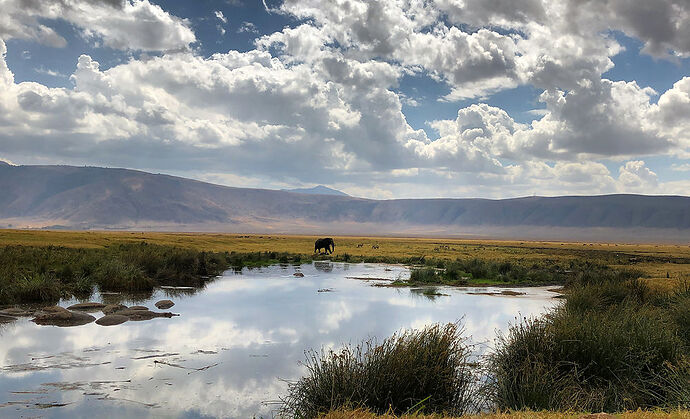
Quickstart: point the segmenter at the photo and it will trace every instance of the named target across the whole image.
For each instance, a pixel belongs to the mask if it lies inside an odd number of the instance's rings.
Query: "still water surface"
[[[418,289],[374,287],[374,283],[360,278],[408,278],[410,272],[402,266],[316,262],[308,265],[280,266],[226,273],[201,290],[184,292],[159,289],[148,300],[124,299],[126,305],[141,304],[155,310],[154,303],[163,298],[171,298],[177,304],[169,310],[181,316],[105,327],[94,324],[65,328],[35,325],[25,318],[0,327],[0,407],[0,417],[202,417],[271,418],[276,413],[279,397],[285,394],[287,380],[295,380],[304,373],[304,349],[337,347],[344,343],[356,343],[369,337],[384,338],[403,328],[418,328],[434,322],[453,322],[462,319],[468,336],[483,349],[492,343],[498,330],[504,330],[518,316],[532,316],[542,313],[554,304],[554,294],[543,288],[511,289],[527,293],[522,296],[499,296],[473,295],[469,292],[497,290],[438,288],[444,296],[427,297]],[[113,297],[96,295],[91,302]],[[67,306],[77,301],[62,301],[60,305]],[[296,272],[303,272],[304,278],[292,276]]]

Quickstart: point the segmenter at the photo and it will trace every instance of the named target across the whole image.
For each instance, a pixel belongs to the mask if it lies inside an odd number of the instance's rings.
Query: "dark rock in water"
[[[63,307],[59,306],[49,306],[41,309],[36,313],[36,318],[51,317],[56,319],[60,319],[67,320],[71,318],[72,314],[71,312]]]
[[[149,308],[144,306],[133,306],[129,307],[129,310],[149,310]]]
[[[109,326],[118,325],[123,323],[129,320],[129,317],[123,315],[117,314],[110,314],[102,317],[96,320],[96,324],[103,326]]]
[[[1,310],[0,311],[0,315],[10,316],[15,317],[20,317],[29,316],[33,314],[32,312],[25,310],[24,310],[20,308],[12,307],[13,308],[9,308]]]
[[[8,323],[17,320],[17,318],[9,315],[1,314],[0,315],[0,324],[4,323]]]
[[[127,306],[120,304],[110,304],[103,307],[101,311],[106,315],[115,313],[121,310],[127,309]]]
[[[304,274],[300,272],[297,272],[293,274],[295,277],[304,277]]]
[[[70,310],[75,310],[91,312],[99,311],[105,307],[106,307],[106,304],[93,302],[89,302],[85,303],[80,303],[72,305],[67,308]]]
[[[48,307],[41,310],[32,321],[40,325],[50,325],[64,327],[78,326],[94,322],[96,318],[86,313],[70,311],[58,306]]]
[[[129,308],[129,309],[124,310],[116,312],[119,315],[125,316],[134,321],[149,320],[155,318],[161,317],[165,317],[169,318],[175,316],[175,314],[168,312],[153,312],[149,310],[142,310]]]
[[[155,306],[159,309],[168,309],[175,305],[171,300],[161,300],[157,302],[156,301]]]

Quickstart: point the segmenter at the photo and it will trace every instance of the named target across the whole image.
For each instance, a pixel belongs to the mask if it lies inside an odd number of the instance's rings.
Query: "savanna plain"
[[[313,236],[129,232],[1,230],[0,235],[0,305],[6,309],[33,308],[55,304],[67,298],[86,302],[94,291],[150,293],[160,286],[201,286],[226,270],[285,264],[294,266],[327,260],[335,262],[401,264],[409,268],[410,276],[377,286],[406,288],[421,287],[431,295],[443,295],[444,287],[498,287],[510,296],[510,288],[540,286],[557,290],[559,304],[540,317],[517,319],[486,354],[477,359],[460,323],[430,325],[418,330],[407,330],[378,341],[368,340],[327,351],[308,347],[305,376],[290,383],[279,413],[285,417],[368,418],[435,418],[463,416],[489,418],[532,418],[581,417],[599,412],[627,418],[689,418],[690,398],[690,247],[686,244],[641,244],[578,242],[475,240],[387,237],[336,237],[334,254],[315,254]]]

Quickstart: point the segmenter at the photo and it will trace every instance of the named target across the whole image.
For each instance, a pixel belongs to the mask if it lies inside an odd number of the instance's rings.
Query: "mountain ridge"
[[[429,231],[429,235],[485,233],[489,236],[500,236],[502,231],[514,231],[517,236],[531,231],[546,230],[569,229],[568,235],[586,230],[614,229],[634,238],[633,229],[663,230],[658,235],[662,238],[669,233],[685,241],[690,235],[690,196],[617,194],[592,196],[528,197],[502,199],[470,198],[400,199],[378,200],[338,195],[310,194],[278,190],[243,188],[219,185],[162,174],[155,174],[129,169],[64,166],[22,166],[0,165],[0,226],[39,227],[56,226],[79,229],[146,229],[222,231],[264,231],[317,233],[337,230],[342,234],[368,233],[375,234],[400,234]]]
[[[331,195],[342,196],[351,196],[338,190],[321,185],[317,185],[317,186],[310,188],[281,189],[284,191],[296,193],[311,194]]]

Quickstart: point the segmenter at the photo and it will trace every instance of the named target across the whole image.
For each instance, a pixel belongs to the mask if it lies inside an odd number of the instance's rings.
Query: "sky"
[[[15,164],[59,164],[122,167],[181,176],[232,186],[279,189],[323,184],[356,196],[379,198],[483,197],[487,198],[624,193],[688,195],[690,188],[690,2],[686,0],[333,0],[170,0],[0,0],[0,160]]]

